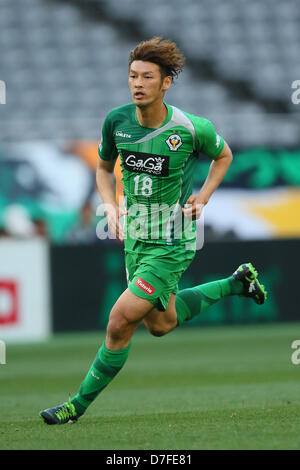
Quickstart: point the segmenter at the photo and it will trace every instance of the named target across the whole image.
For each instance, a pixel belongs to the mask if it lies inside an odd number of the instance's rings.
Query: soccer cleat
[[[64,424],[70,422],[74,422],[78,420],[78,417],[74,406],[69,399],[69,401],[62,404],[56,407],[51,408],[41,411],[40,415],[43,419],[45,423],[50,425],[55,424]]]
[[[267,296],[267,292],[264,287],[264,286],[260,284],[257,278],[258,274],[257,272],[251,263],[247,263],[239,266],[233,274],[234,279],[242,282],[244,286],[244,292],[240,295],[251,298],[259,305],[263,304],[266,300]]]

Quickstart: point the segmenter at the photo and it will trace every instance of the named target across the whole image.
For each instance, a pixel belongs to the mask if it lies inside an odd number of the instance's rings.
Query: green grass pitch
[[[144,331],[136,331],[129,358],[123,370],[95,401],[78,423],[59,426],[46,426],[38,415],[41,409],[57,405],[68,399],[69,392],[74,395],[104,337],[104,333],[56,335],[48,343],[20,345],[7,344],[6,364],[0,366],[0,449],[153,449],[299,449],[300,421],[300,398],[299,389],[300,367],[291,363],[291,343],[300,337],[299,324],[271,324],[273,325],[181,328],[162,338],[154,338]]]

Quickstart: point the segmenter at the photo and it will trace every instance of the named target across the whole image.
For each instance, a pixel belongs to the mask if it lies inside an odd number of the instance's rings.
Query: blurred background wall
[[[110,309],[126,285],[121,243],[116,240],[98,240],[95,229],[101,218],[95,213],[101,202],[95,187],[95,171],[101,127],[106,114],[112,108],[131,101],[127,81],[128,52],[140,41],[158,35],[175,40],[186,56],[186,68],[166,95],[166,101],[189,112],[210,119],[233,150],[234,161],[222,185],[214,195],[205,210],[205,245],[182,280],[182,286],[201,283],[232,272],[236,265],[249,260],[256,264],[269,291],[269,301],[261,308],[240,299],[229,299],[215,306],[195,323],[237,323],[298,320],[300,315],[297,291],[300,242],[300,10],[298,0],[255,0],[251,2],[244,0],[154,0],[150,2],[138,0],[0,0],[0,79],[5,86],[6,96],[0,102],[0,338],[26,336],[32,318],[40,318],[40,326],[32,336],[46,337],[53,331],[86,330],[105,327]],[[195,191],[199,190],[207,174],[209,161],[202,155],[195,173]],[[41,285],[28,281],[40,273]],[[120,168],[117,164],[116,176],[120,193]],[[25,308],[27,295],[33,307]],[[38,300],[37,291],[45,293]]]

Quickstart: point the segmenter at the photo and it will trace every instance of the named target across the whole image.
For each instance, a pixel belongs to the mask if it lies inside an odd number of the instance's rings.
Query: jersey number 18
[[[152,179],[149,177],[143,177],[141,183],[141,193],[142,195],[147,197],[151,196],[152,192]],[[134,194],[137,195],[139,194],[140,179],[141,175],[137,175],[134,179],[135,184],[134,189]]]

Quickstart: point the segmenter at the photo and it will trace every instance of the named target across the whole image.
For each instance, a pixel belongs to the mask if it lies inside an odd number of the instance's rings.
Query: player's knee
[[[173,329],[173,325],[169,324],[166,324],[162,325],[152,325],[148,326],[148,330],[152,335],[157,337],[161,337],[167,334],[168,333]]]
[[[167,334],[174,329],[177,325],[177,319],[170,319],[170,320],[163,322],[153,322],[145,321],[144,323],[149,332],[154,336],[159,337],[163,336]]]
[[[169,331],[165,331],[161,329],[150,328],[148,331],[154,336],[157,337],[161,337],[167,334],[168,332]]]
[[[127,322],[124,318],[120,317],[122,318],[111,318],[109,321],[107,328],[107,333],[110,338],[117,341],[122,339],[126,330],[127,326]]]

